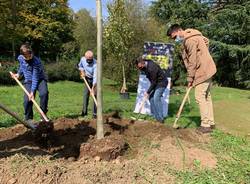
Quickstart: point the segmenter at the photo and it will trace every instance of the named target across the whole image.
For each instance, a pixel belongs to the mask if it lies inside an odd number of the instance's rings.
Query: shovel
[[[144,107],[146,102],[148,99],[148,98],[144,96],[144,97],[139,108],[138,114],[136,118],[134,117],[130,117],[134,120],[139,120],[139,118],[140,114]]]
[[[178,119],[179,119],[183,108],[186,101],[189,96],[190,90],[191,92],[192,87],[189,87],[187,90],[185,95],[180,106],[178,111],[176,115],[176,118],[173,125],[173,128],[178,129],[179,127],[179,125],[177,123]]]
[[[53,124],[47,117],[40,107],[35,100],[36,99],[31,99],[31,100],[37,109],[38,111],[41,115],[44,121],[41,121],[37,127],[37,129],[42,129],[40,130],[44,133],[46,133],[47,130],[49,132],[53,130]],[[28,97],[29,95],[29,93],[19,80],[16,78],[12,72],[9,72],[14,79],[23,90]]]
[[[33,130],[37,129],[36,128],[36,125],[32,124],[31,122],[23,121],[17,114],[13,112],[5,106],[4,105],[0,103],[0,109],[1,109],[13,117],[19,122],[23,124],[26,128]]]
[[[91,89],[85,77],[81,77],[84,81],[93,99],[96,106],[97,106],[97,101],[94,94],[93,94]]]

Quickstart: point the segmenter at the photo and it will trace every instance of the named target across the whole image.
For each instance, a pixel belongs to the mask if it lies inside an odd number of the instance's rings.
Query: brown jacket
[[[193,86],[195,86],[207,80],[213,76],[216,72],[216,66],[209,52],[208,48],[209,40],[205,37],[202,34],[202,33],[197,30],[193,29],[187,29],[186,31],[185,29],[184,40],[183,45],[182,56],[185,66],[187,70],[187,81],[189,82],[193,82]]]

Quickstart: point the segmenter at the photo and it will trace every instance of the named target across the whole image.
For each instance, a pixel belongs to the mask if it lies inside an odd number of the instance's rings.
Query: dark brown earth
[[[104,117],[105,122],[104,127],[105,135],[104,139],[96,140],[96,121],[81,121],[77,119],[73,119],[61,118],[54,121],[54,130],[49,136],[42,139],[36,137],[22,125],[17,125],[11,128],[4,129],[0,130],[0,184],[29,183],[58,183],[62,184],[77,183],[137,183],[176,183],[176,178],[167,171],[170,169],[180,170],[194,168],[194,164],[197,160],[203,168],[215,168],[217,161],[215,157],[208,149],[208,145],[210,141],[209,135],[201,135],[190,129],[175,130],[169,127],[155,122],[137,121],[122,119],[116,114],[111,114]]]

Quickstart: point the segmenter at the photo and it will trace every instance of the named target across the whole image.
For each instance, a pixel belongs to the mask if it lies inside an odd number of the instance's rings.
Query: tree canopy
[[[143,0],[113,0],[108,2],[108,15],[103,23],[104,29],[103,55],[105,76],[118,82],[122,82],[125,74],[128,84],[134,84],[137,80],[137,72],[133,64],[134,59],[141,55],[143,50],[143,45],[145,41],[171,42],[166,35],[167,28],[174,23],[178,23],[184,28],[194,28],[200,30],[204,35],[210,39],[210,50],[216,63],[218,71],[216,75],[216,82],[220,85],[235,87],[250,88],[250,48],[249,44],[250,40],[250,0],[154,0],[148,7]],[[19,51],[20,44],[27,41],[31,43],[36,54],[40,56],[44,62],[73,61],[76,63],[86,50],[90,49],[96,52],[96,18],[91,15],[88,10],[82,9],[75,13],[68,5],[68,0],[35,0],[31,1],[27,0],[20,1],[16,0],[0,0],[0,37],[1,41],[0,50],[0,60],[14,60]],[[176,53],[174,61],[173,78],[175,84],[184,84],[185,80],[185,70],[178,54],[179,50],[178,46],[175,47]]]

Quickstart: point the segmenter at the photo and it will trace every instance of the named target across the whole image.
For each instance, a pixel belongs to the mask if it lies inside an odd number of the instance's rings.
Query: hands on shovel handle
[[[15,74],[11,72],[9,72],[11,76],[18,84],[23,90],[25,93],[33,103],[41,115],[43,119],[47,122],[49,122],[49,120],[45,114],[37,103],[34,98],[34,94],[31,92],[30,94],[18,79],[17,76],[19,77],[19,75],[17,74]]]
[[[92,98],[93,98],[95,104],[97,107],[97,101],[94,94],[94,90],[95,86],[94,85],[92,89],[91,89],[86,79],[86,75],[84,71],[80,71],[80,76],[84,81],[90,93]]]

